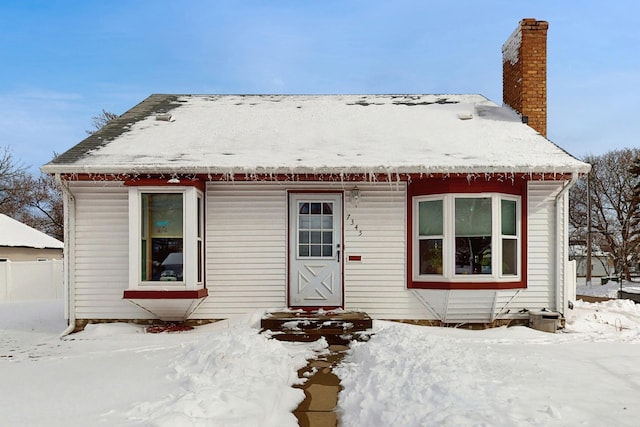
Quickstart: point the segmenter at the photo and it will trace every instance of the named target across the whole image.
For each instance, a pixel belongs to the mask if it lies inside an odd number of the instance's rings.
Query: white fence
[[[567,271],[567,300],[572,302],[576,302],[577,280],[577,264],[576,260],[572,260],[568,262]]]
[[[5,301],[35,299],[55,299],[63,297],[63,260],[46,260],[48,261],[4,262],[0,262],[0,301]]]

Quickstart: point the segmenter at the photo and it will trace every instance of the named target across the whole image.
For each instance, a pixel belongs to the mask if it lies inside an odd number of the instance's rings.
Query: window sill
[[[194,290],[125,290],[123,296],[124,299],[201,299],[208,296],[208,290],[205,288],[202,289]]]
[[[523,289],[527,287],[525,281],[503,282],[449,282],[441,281],[443,282],[427,281],[413,281],[408,284],[408,289],[427,289],[450,290],[498,290],[519,289]]]

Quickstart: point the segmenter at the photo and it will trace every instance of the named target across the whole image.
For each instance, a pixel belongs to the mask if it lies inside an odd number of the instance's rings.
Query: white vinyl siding
[[[357,183],[362,193],[357,205],[350,199],[350,189],[356,184],[295,183],[209,183],[206,192],[206,209],[207,285],[209,296],[191,318],[223,318],[255,310],[287,307],[287,191],[314,191],[320,190],[345,191],[344,230],[344,262],[345,308],[364,310],[374,317],[391,319],[424,318],[427,313],[418,301],[405,287],[406,277],[405,265],[406,249],[406,186],[402,184],[374,183]],[[361,261],[348,261],[349,255],[361,256]]]
[[[563,183],[550,181],[536,181],[528,184],[527,213],[528,243],[528,280],[527,289],[496,291],[452,290],[406,290],[407,213],[406,185],[402,183],[358,183],[361,196],[356,205],[350,196],[351,183],[267,183],[215,182],[207,184],[205,199],[205,279],[209,295],[191,317],[195,319],[219,319],[258,311],[287,308],[287,191],[308,191],[319,190],[344,191],[344,308],[367,311],[375,319],[437,319],[452,322],[491,321],[499,312],[501,317],[512,317],[521,309],[556,309],[556,281],[555,260],[562,256],[567,241],[556,242],[554,200]],[[129,266],[128,189],[120,183],[97,183],[71,182],[71,189],[75,199],[75,234],[73,259],[75,287],[75,309],[77,319],[146,319],[154,317],[121,297],[128,284]],[[566,236],[566,216],[561,218],[561,236]],[[565,198],[560,200],[560,210],[567,204]],[[361,257],[359,261],[349,260],[349,256]]]
[[[563,220],[560,231],[561,241],[556,241],[556,231],[555,198],[562,187],[563,182],[551,181],[533,181],[528,183],[528,213],[527,217],[528,235],[527,247],[528,259],[528,265],[527,288],[518,293],[516,297],[509,303],[514,292],[499,292],[497,306],[502,308],[506,303],[512,314],[522,309],[535,310],[545,308],[552,310],[560,310],[556,306],[555,300],[556,296],[556,260],[558,256],[563,256],[562,249],[567,241],[563,241],[567,231]],[[564,202],[561,198],[558,208],[562,211]]]
[[[206,189],[205,204],[206,285],[210,295],[191,318],[206,319],[211,318],[218,319],[262,309],[286,307],[286,258],[287,254],[286,237],[287,204],[285,187],[277,184],[233,183],[208,183]]]
[[[73,182],[70,187],[75,199],[75,253],[71,254],[75,270],[75,291],[76,319],[105,319],[152,318],[150,314],[123,299],[123,292],[127,288],[129,271],[128,266],[129,251],[128,224],[129,213],[128,206],[128,189],[119,183],[97,183]]]
[[[361,195],[356,206],[349,196],[350,192],[346,190],[345,201],[345,302],[345,309],[362,309],[375,318],[388,319],[429,319],[429,314],[411,292],[406,289],[406,217],[406,185],[385,183],[375,184],[358,183]],[[361,256],[361,261],[348,261],[349,255]]]

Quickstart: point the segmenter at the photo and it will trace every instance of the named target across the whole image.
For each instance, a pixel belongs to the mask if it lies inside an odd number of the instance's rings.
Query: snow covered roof
[[[35,229],[11,218],[3,214],[0,214],[0,246],[5,247],[19,247],[42,248],[48,248],[63,249],[64,243]]]
[[[500,107],[481,95],[153,95],[42,168],[44,172],[79,173],[252,173],[444,173],[511,172],[538,173],[588,172],[590,166],[578,160],[522,122],[520,116],[508,107]]]

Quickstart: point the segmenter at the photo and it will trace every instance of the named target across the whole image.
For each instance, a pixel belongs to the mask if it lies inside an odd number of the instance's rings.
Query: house
[[[610,253],[599,250],[594,250],[591,255],[591,277],[598,277],[609,276],[615,273],[615,262],[614,258]],[[586,245],[574,244],[569,244],[569,260],[576,260],[576,273],[578,277],[586,277],[587,273],[588,257]]]
[[[0,214],[0,262],[13,261],[11,262],[28,261],[41,261],[53,259],[62,260],[64,243],[43,233],[4,214]]]
[[[63,294],[63,242],[51,237],[4,214],[0,214],[0,301],[6,301],[30,299],[40,299],[61,298]]]
[[[430,320],[443,323],[488,322],[522,317],[521,311],[543,309],[565,311],[575,279],[568,274],[567,193],[577,178],[591,169],[546,138],[546,22],[525,18],[503,46],[505,107],[477,95],[153,95],[42,168],[63,185],[66,203],[68,305],[71,327],[93,320],[126,319],[198,320],[219,319],[256,310],[281,309],[360,309],[375,318]]]

